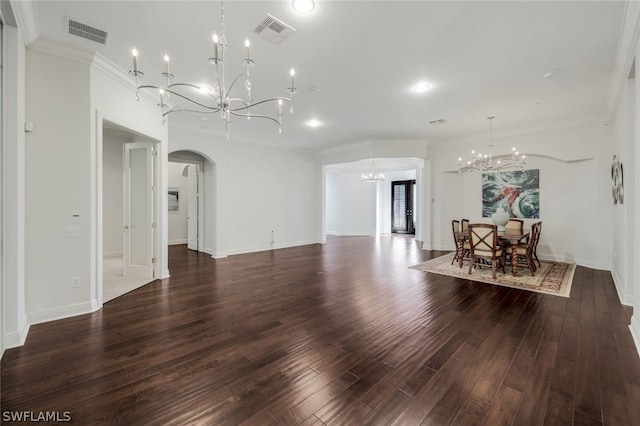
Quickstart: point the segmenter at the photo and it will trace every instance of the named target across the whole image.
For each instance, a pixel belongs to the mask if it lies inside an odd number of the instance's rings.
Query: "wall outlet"
[[[77,288],[80,287],[80,277],[72,277],[71,282],[72,280],[72,284],[71,284],[73,288]]]

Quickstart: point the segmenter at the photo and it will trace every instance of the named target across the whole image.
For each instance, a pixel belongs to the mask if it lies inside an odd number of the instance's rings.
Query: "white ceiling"
[[[299,15],[291,10],[289,1],[226,1],[227,74],[240,73],[244,37],[250,37],[256,66],[252,69],[253,99],[286,95],[289,68],[295,66],[297,93],[294,116],[284,115],[284,134],[278,135],[277,126],[267,121],[236,119],[232,132],[235,137],[273,142],[317,151],[351,142],[372,139],[423,139],[436,143],[488,133],[487,116],[495,115],[494,132],[508,131],[554,123],[606,116],[615,57],[625,6],[624,1],[468,1],[316,1],[316,10],[311,15]],[[211,84],[212,32],[220,30],[220,2],[200,1],[45,1],[36,1],[41,36],[88,49],[94,49],[125,70],[131,69],[131,50],[135,45],[140,53],[140,69],[145,72],[145,83],[160,83],[163,54],[169,53],[176,80]],[[250,31],[269,13],[293,26],[297,31],[277,46],[267,42]],[[66,16],[110,32],[106,47],[65,33]],[[201,115],[177,113],[170,116],[170,123],[222,132],[224,125],[217,115],[204,122]],[[410,91],[411,86],[422,79],[434,85],[430,91],[419,95]],[[324,125],[311,129],[303,123],[315,117]],[[443,118],[448,122],[434,127],[427,122]],[[554,72],[554,78],[543,78],[546,72]]]

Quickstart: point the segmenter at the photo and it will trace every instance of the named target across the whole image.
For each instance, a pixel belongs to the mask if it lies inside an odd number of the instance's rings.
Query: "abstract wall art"
[[[540,218],[539,207],[539,169],[508,172],[482,172],[482,217],[491,217],[498,207],[502,207],[512,217],[525,219],[532,218]]]

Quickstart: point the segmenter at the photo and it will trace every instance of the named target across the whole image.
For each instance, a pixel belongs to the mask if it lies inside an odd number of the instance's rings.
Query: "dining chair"
[[[505,231],[508,232],[518,232],[518,230],[521,235],[523,233],[524,225],[524,220],[511,218],[507,224],[505,226]]]
[[[452,220],[452,233],[456,250],[456,252],[453,258],[451,263],[453,266],[454,262],[461,262],[460,256],[462,256],[462,260],[469,257],[469,245],[468,238],[465,238],[462,242],[462,253],[460,253],[460,236],[461,229],[459,220]]]
[[[524,243],[517,246],[518,258],[519,263],[526,264],[530,271],[532,276],[534,275],[537,268],[535,264],[535,250],[537,243],[539,239],[539,231],[540,227],[538,222],[531,225],[531,231],[528,243]]]
[[[454,241],[454,246],[456,250],[456,252],[452,260],[451,265],[455,264],[453,263],[459,260],[458,258],[459,254],[459,248],[458,250],[459,245],[457,233],[461,232],[460,231],[460,222],[457,220],[452,220],[452,234]]]
[[[497,268],[501,266],[503,274],[505,271],[505,254],[503,249],[498,243],[497,226],[489,224],[469,224],[470,254],[471,260],[468,273],[471,274],[474,268],[488,266],[480,260],[491,261],[492,272],[492,276],[495,280]]]
[[[461,221],[462,232],[468,232],[469,220],[470,219],[463,218]]]
[[[537,226],[536,237],[534,244],[533,251],[533,255],[534,259],[538,264],[538,266],[541,266],[540,260],[538,259],[537,252],[537,248],[541,233],[542,224],[541,220],[535,224]]]

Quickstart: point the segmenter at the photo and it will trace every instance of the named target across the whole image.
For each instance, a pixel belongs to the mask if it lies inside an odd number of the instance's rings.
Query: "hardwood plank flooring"
[[[25,346],[5,351],[1,366],[1,412],[69,411],[75,424],[119,424],[324,425],[328,424],[409,425],[516,425],[569,424],[640,425],[640,361],[628,328],[632,309],[620,304],[610,273],[578,267],[569,299],[415,271],[407,267],[445,253],[424,250],[408,235],[373,237],[329,237],[326,245],[314,245],[213,259],[180,246],[169,246],[171,278],[156,281],[105,304],[99,312],[32,326]]]

